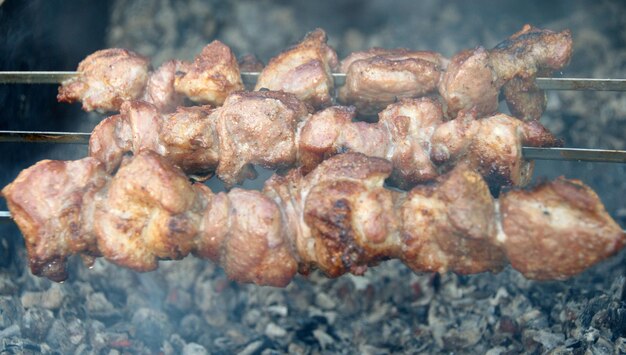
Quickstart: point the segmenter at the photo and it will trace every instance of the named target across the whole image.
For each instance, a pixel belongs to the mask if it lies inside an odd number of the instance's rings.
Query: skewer
[[[78,144],[88,144],[89,142],[90,133],[70,132],[52,132],[30,131],[0,131],[0,142],[20,142],[43,143],[55,143]]]
[[[597,91],[626,91],[626,79],[564,78],[551,78],[542,77],[536,78],[536,82],[541,89],[548,90],[574,90]],[[79,72],[67,71],[0,71],[0,84],[60,84],[64,81],[81,74]],[[260,74],[259,72],[241,72],[242,81],[247,84],[254,84]],[[342,73],[333,73],[334,80],[336,85],[344,85],[346,74]]]
[[[626,163],[626,150],[611,150],[597,149],[575,148],[549,148],[523,147],[523,154],[526,159],[547,160],[580,161],[593,162]],[[51,143],[88,144],[89,142],[90,133],[76,132],[51,132],[29,131],[0,131],[0,143],[5,142],[10,142]]]

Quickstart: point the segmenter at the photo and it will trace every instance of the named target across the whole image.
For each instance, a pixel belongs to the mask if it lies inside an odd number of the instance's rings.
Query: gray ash
[[[98,260],[91,270],[73,259],[68,282],[59,285],[32,276],[28,271],[22,239],[14,226],[3,225],[0,236],[0,353],[40,353],[115,354],[138,353],[191,354],[364,353],[368,354],[441,352],[502,354],[519,353],[626,353],[626,251],[570,280],[559,282],[533,282],[509,268],[497,275],[415,275],[395,260],[368,271],[364,277],[346,276],[332,280],[315,273],[307,278],[299,277],[284,290],[233,283],[214,265],[194,258],[162,263],[159,270],[141,275]],[[528,23],[553,29],[572,28],[576,48],[573,59],[563,76],[626,78],[626,4],[619,1],[473,1],[397,1],[392,4],[384,0],[326,2],[324,6],[312,1],[164,1],[118,0],[107,6],[81,1],[71,3],[35,1],[29,6],[0,1],[0,25],[8,55],[1,58],[4,70],[72,70],[83,57],[95,49],[110,46],[128,47],[153,58],[156,65],[172,57],[190,59],[213,38],[221,39],[241,55],[252,52],[265,61],[316,27],[323,27],[341,56],[373,46],[433,49],[448,55],[480,44],[490,47]],[[541,121],[572,147],[626,149],[626,95],[619,93],[575,92],[550,92],[548,109]],[[56,86],[0,87],[3,110],[0,129],[41,129],[87,131],[102,117],[80,113],[78,106],[58,105],[55,101]],[[626,169],[625,165],[539,162],[535,175],[550,177],[564,175],[582,180],[597,190],[610,212],[626,227]],[[18,171],[42,158],[78,158],[86,152],[66,147],[7,145],[10,154],[2,154],[3,185],[14,178]]]

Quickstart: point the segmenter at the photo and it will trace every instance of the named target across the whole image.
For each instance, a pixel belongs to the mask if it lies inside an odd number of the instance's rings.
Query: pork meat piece
[[[57,98],[59,102],[66,102],[70,103],[78,101],[82,102],[82,106],[85,111],[91,111],[96,110],[100,112],[118,111],[124,101],[137,99],[141,97],[148,81],[150,62],[142,56],[129,50],[113,48],[97,51],[80,62],[77,70],[81,74],[64,82],[59,89]]]
[[[199,219],[208,202],[188,180],[181,170],[177,169],[160,156],[152,151],[144,150],[135,156],[126,164],[121,167],[106,190],[102,191],[96,205],[94,216],[94,232],[97,237],[97,246],[104,257],[117,264],[139,271],[147,271],[157,269],[159,259],[180,259],[189,254],[194,246],[193,239],[198,231]]]
[[[91,135],[89,147],[89,155],[105,163],[107,172],[114,173],[120,165],[125,154],[136,154],[143,150],[151,150],[163,156],[188,174],[201,180],[216,169],[219,159],[219,147],[218,140],[215,130],[215,124],[211,117],[212,110],[211,106],[179,107],[174,113],[162,114],[154,105],[141,101],[134,101],[123,104],[121,114],[104,119],[95,129]]]
[[[229,94],[244,89],[237,60],[229,47],[217,40],[215,40],[203,48],[202,52],[196,57],[192,63],[182,62],[179,67],[176,76],[174,84],[175,91],[184,95],[194,102],[210,104],[214,106],[220,106]]]
[[[181,62],[177,60],[171,60],[163,64],[155,71],[151,73],[143,96],[143,100],[152,104],[161,112],[171,112],[179,106],[183,105],[184,96],[176,92],[174,85],[177,72],[181,66]]]
[[[404,245],[402,259],[404,263],[416,272],[444,272],[451,271],[462,274],[468,274],[488,271],[497,272],[505,266],[505,255],[496,243],[497,230],[496,219],[494,215],[494,203],[487,185],[479,174],[465,167],[458,167],[446,175],[441,176],[435,184],[418,186],[409,192],[401,208],[403,224],[403,241]]]
[[[64,281],[68,276],[66,268],[67,258],[72,254],[82,254],[93,257],[100,254],[95,242],[95,236],[92,231],[94,220],[94,196],[108,180],[102,163],[93,158],[85,158],[77,161],[60,161],[44,160],[21,172],[16,179],[1,191],[7,201],[12,217],[24,236],[31,272],[35,275],[46,277],[55,281]]]
[[[561,146],[561,142],[537,121],[527,122],[502,114],[476,120],[475,111],[462,115],[437,127],[431,139],[432,146],[431,159],[436,164],[442,166],[445,170],[449,170],[458,165],[466,165],[479,172],[496,193],[501,186],[524,186],[529,182],[532,175],[533,163],[523,158],[522,146],[543,147]]]
[[[346,84],[339,89],[339,99],[342,103],[356,106],[360,115],[374,115],[390,104],[402,98],[412,98],[426,95],[435,91],[441,75],[447,64],[447,60],[438,53],[425,51],[412,51],[405,49],[390,49],[374,48],[367,51],[353,53],[341,62],[341,72],[346,73]]]
[[[500,200],[500,211],[502,222],[502,230],[498,238],[503,247],[512,266],[528,278],[541,280],[564,279],[579,273],[600,261],[616,253],[626,245],[626,235],[621,228],[608,214],[595,192],[578,180],[559,179],[541,184],[529,190],[514,190],[504,193]]]
[[[299,131],[299,159],[305,173],[310,171],[324,160],[336,154],[347,152],[358,152],[373,157],[385,158],[393,162],[393,171],[389,180],[395,185],[407,189],[418,183],[433,180],[438,174],[436,168],[430,159],[430,138],[436,126],[442,123],[442,113],[440,105],[434,100],[427,98],[406,99],[391,105],[379,114],[380,120],[376,123],[354,122],[355,108],[335,106],[316,113],[307,120]]]
[[[333,49],[326,44],[327,39],[324,30],[317,29],[307,34],[303,41],[271,59],[258,78],[255,90],[267,89],[274,91],[282,91],[294,94],[299,99],[317,108],[329,106],[332,102],[332,97],[334,93],[334,81],[331,73],[338,65],[337,55]]]
[[[231,185],[242,182],[245,178],[255,178],[255,173],[252,165],[256,164],[269,168],[276,169],[295,165],[297,156],[296,133],[297,125],[308,117],[311,108],[297,99],[295,95],[283,92],[265,91],[235,93],[228,97],[223,106],[214,111],[211,118],[215,120],[219,139],[219,164],[217,168],[217,174],[226,184]]]

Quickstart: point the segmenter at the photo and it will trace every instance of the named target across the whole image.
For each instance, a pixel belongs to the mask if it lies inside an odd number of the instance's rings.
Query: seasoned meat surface
[[[211,119],[215,120],[217,134],[219,138],[219,164],[217,168],[217,174],[226,184],[231,185],[241,182],[245,179],[254,177],[255,173],[252,165],[256,164],[270,168],[288,167],[295,165],[297,156],[296,151],[296,126],[308,116],[310,108],[295,97],[295,95],[283,92],[264,91],[236,93],[228,97],[224,105],[213,113]]]
[[[452,271],[464,274],[490,271],[497,272],[504,267],[506,259],[496,240],[496,217],[494,213],[494,203],[487,185],[480,175],[465,167],[460,167],[439,178],[435,184],[416,187],[408,193],[401,210],[404,225],[403,242],[405,246],[402,259],[410,268],[417,272],[429,271],[440,272]]]
[[[342,103],[356,106],[359,113],[365,115],[374,115],[387,106],[399,99],[423,96],[436,91],[439,80],[447,61],[439,53],[424,51],[412,51],[405,49],[390,49],[374,48],[367,51],[353,53],[341,62],[341,72],[346,73],[346,84],[339,89],[339,99]]]
[[[474,112],[459,115],[457,119],[446,122],[436,128],[431,141],[432,146],[431,157],[434,163],[448,169],[460,164],[466,165],[479,172],[484,176],[490,186],[498,188],[504,186],[524,186],[529,182],[532,175],[533,163],[523,158],[522,146],[543,147],[557,146],[562,143],[537,121],[524,122],[510,116],[501,114],[481,119],[477,119]]]
[[[480,46],[476,49],[459,52],[450,59],[450,63],[439,84],[439,92],[443,100],[446,104],[447,116],[455,119],[461,110],[465,110],[474,109],[482,115],[487,115],[492,114],[497,110],[498,104],[498,97],[500,89],[496,72],[492,69],[488,52]]]
[[[547,75],[566,66],[571,58],[573,44],[570,30],[558,32],[536,28],[526,24],[521,30],[489,51],[481,47],[476,49],[463,51],[453,56],[447,70],[443,75],[438,89],[447,106],[447,116],[454,119],[460,111],[474,109],[481,115],[493,114],[497,108],[500,89],[504,86],[506,100],[513,114],[524,120],[538,120],[545,108],[545,98],[543,92],[535,86],[534,81],[538,74]]]
[[[215,171],[219,160],[219,144],[215,129],[215,123],[210,115],[213,111],[210,106],[180,107],[173,113],[163,114],[153,105],[143,101],[126,102],[122,107],[120,114],[106,118],[95,128],[91,135],[89,147],[89,155],[99,160],[105,164],[107,172],[112,173],[119,167],[125,154],[130,153],[137,153],[143,150],[150,150],[162,155],[190,175],[204,176]]]
[[[616,253],[626,244],[626,236],[619,225],[609,216],[596,193],[580,181],[561,178],[542,184],[530,190],[515,190],[505,193],[500,200],[500,209],[503,233],[499,238],[513,267],[529,278],[542,280],[567,278]]]
[[[99,256],[100,252],[95,243],[96,239],[92,229],[94,221],[94,195],[107,181],[103,165],[94,158],[86,158],[76,161],[60,161],[44,160],[21,172],[16,179],[1,191],[6,200],[13,219],[23,233],[28,254],[29,263],[32,273],[56,281],[61,281],[67,278],[66,262],[69,255],[83,253],[90,256]]]
[[[107,189],[102,191],[94,213],[94,231],[97,237],[98,248],[104,257],[120,265],[141,271],[153,270],[157,268],[159,259],[180,259],[189,253],[193,245],[193,238],[197,232],[199,218],[198,214],[207,204],[202,195],[196,193],[196,189],[190,185],[186,176],[155,153],[148,151],[144,151],[133,158],[131,162],[121,167]]]
[[[155,71],[150,75],[145,92],[144,91],[143,100],[152,104],[158,108],[161,112],[171,112],[177,107],[182,105],[184,97],[175,91],[174,85],[177,71],[179,70],[182,64],[179,60],[171,60],[163,64]]]
[[[537,28],[526,24],[521,30],[499,44],[490,51],[491,62],[500,82],[504,82],[504,93],[507,104],[512,113],[517,117],[526,120],[538,120],[545,109],[546,105],[545,93],[534,84],[534,80],[537,75],[549,76],[554,71],[562,69],[569,63],[572,54],[573,42],[570,30],[558,32]]]
[[[329,106],[332,102],[332,97],[334,93],[334,81],[331,73],[338,65],[337,55],[333,49],[326,44],[327,39],[324,30],[318,29],[307,34],[303,41],[273,58],[262,71],[255,86],[255,90],[266,89],[276,91],[282,91],[294,94],[299,99],[317,108]]]
[[[176,75],[174,86],[176,92],[183,94],[194,102],[210,104],[216,106],[221,105],[229,94],[244,89],[237,60],[235,56],[228,46],[217,40],[215,40],[203,48],[202,52],[196,57],[192,63],[184,62],[181,63]]]
[[[434,179],[438,174],[434,165],[430,159],[430,137],[438,125],[442,123],[442,114],[440,105],[432,99],[422,98],[420,99],[406,99],[391,105],[379,115],[380,119],[378,123],[353,122],[355,115],[355,108],[336,106],[318,112],[309,118],[300,130],[299,139],[299,159],[305,173],[310,171],[321,162],[333,155],[345,152],[358,152],[373,157],[385,158],[393,162],[393,171],[390,179],[394,185],[407,189],[418,183]]]
[[[85,111],[91,111],[96,110],[101,112],[114,111],[119,111],[120,107],[124,101],[141,98],[147,83],[149,74],[149,60],[129,50],[113,48],[97,51],[90,55],[80,62],[77,70],[81,75],[67,80],[60,86],[57,98],[59,102],[71,102],[82,101],[82,106]]]

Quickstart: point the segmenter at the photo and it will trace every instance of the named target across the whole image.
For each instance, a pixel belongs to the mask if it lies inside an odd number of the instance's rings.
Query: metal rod
[[[2,71],[0,74],[0,84],[59,84],[66,80],[76,76],[80,73],[72,71]]]
[[[48,143],[86,144],[89,144],[90,133],[72,132],[51,132],[29,131],[0,131],[0,142],[25,142]]]
[[[0,211],[0,222],[8,222],[13,221],[12,217],[9,211]],[[622,229],[623,233],[626,233],[626,229]]]
[[[580,78],[546,78],[542,77],[535,80],[540,88],[547,90],[575,90],[598,91],[626,91],[626,79],[602,79]],[[79,74],[78,72],[64,71],[0,71],[0,84],[58,84]],[[242,81],[247,84],[254,84],[260,74],[259,72],[241,72]],[[336,85],[344,85],[346,74],[342,73],[333,73],[334,80]]]
[[[626,150],[611,150],[595,149],[573,148],[547,148],[523,147],[523,154],[526,159],[549,160],[565,160],[595,162],[626,163]],[[89,144],[90,133],[54,132],[24,131],[0,131],[0,142],[21,142],[52,143]]]
[[[602,79],[580,78],[536,78],[536,83],[541,89],[548,90],[562,90],[595,91],[626,91],[626,79]]]
[[[626,163],[626,151],[620,150],[585,149],[581,148],[545,148],[523,147],[523,156],[527,159],[550,160],[561,160],[595,162],[622,163]]]

